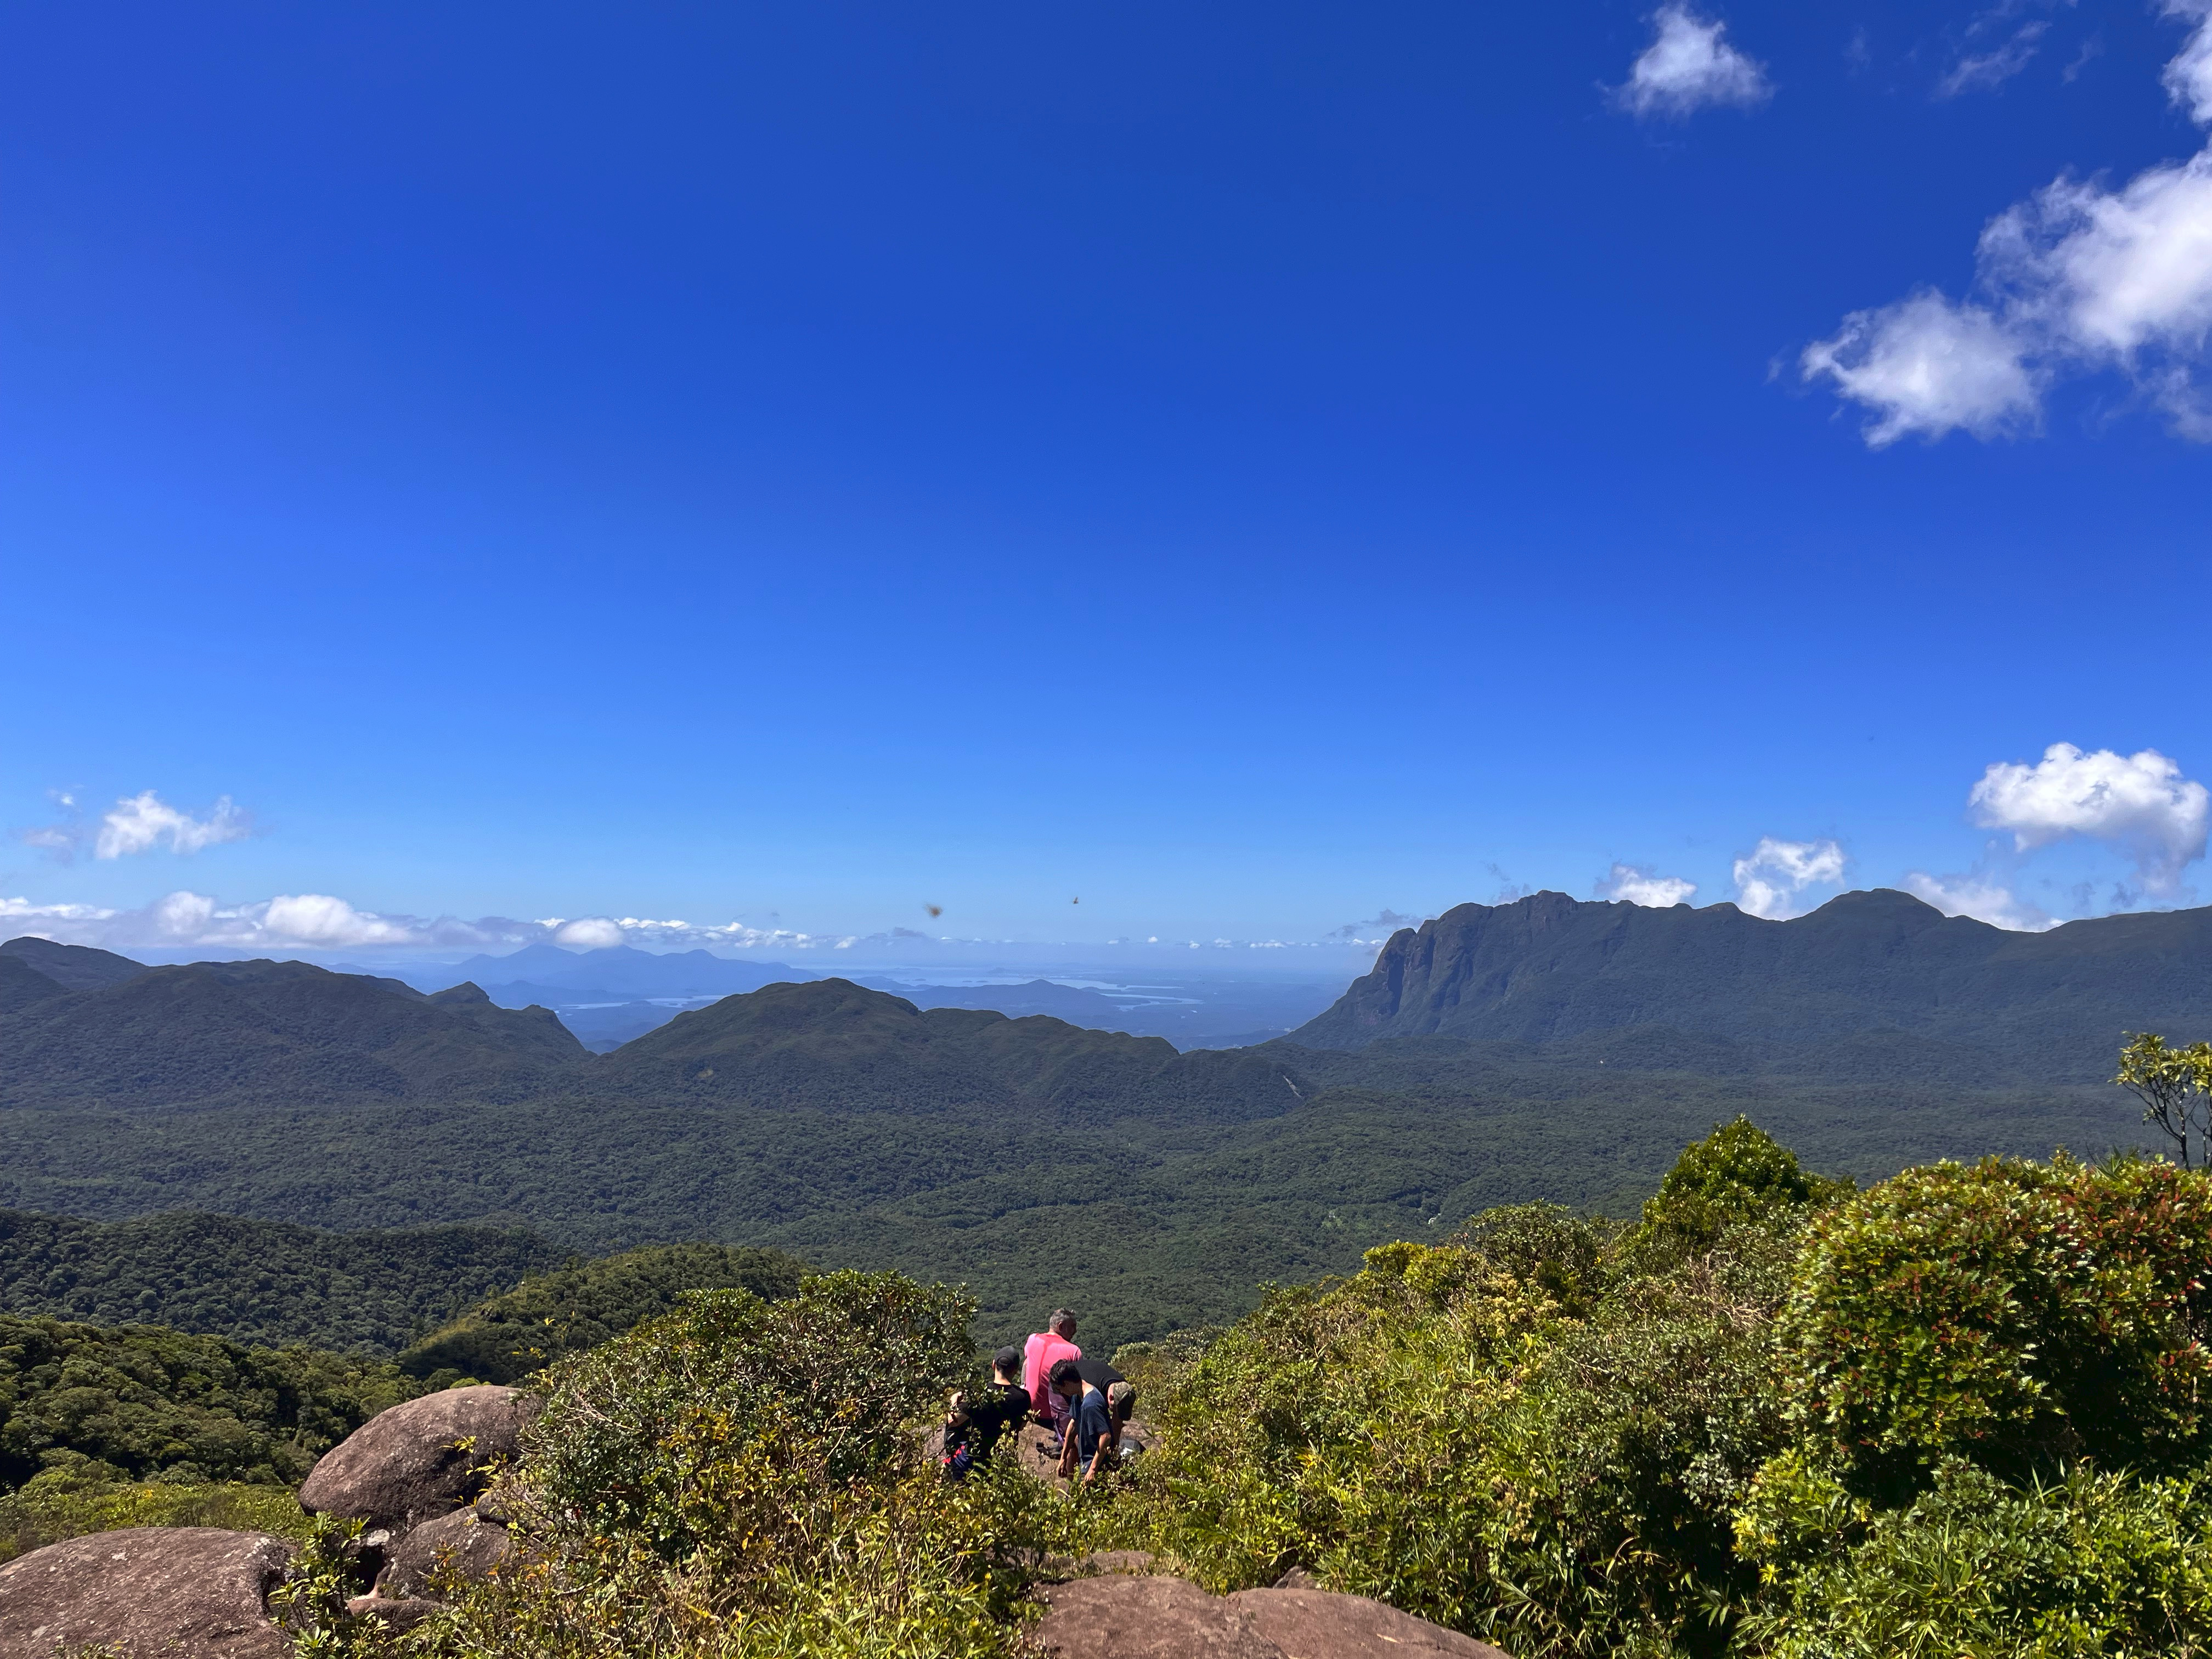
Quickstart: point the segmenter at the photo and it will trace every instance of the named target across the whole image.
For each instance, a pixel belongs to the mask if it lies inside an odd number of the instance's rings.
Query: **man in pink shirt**
[[[1053,1365],[1061,1359],[1080,1359],[1082,1351],[1072,1340],[1078,1323],[1073,1312],[1064,1308],[1054,1310],[1048,1319],[1046,1331],[1030,1334],[1025,1342],[1023,1383],[1031,1395],[1036,1421],[1048,1423],[1056,1439],[1063,1437],[1071,1408],[1068,1401],[1054,1390],[1048,1381]]]

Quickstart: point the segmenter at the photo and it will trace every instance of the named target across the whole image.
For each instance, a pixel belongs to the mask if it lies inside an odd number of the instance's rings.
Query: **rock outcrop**
[[[1238,1592],[1224,1599],[1246,1617],[1251,1629],[1285,1653],[1303,1659],[1349,1659],[1395,1655],[1402,1659],[1424,1659],[1431,1655],[1450,1656],[1452,1659],[1507,1659],[1499,1649],[1370,1599],[1310,1588],[1279,1588]]]
[[[0,1565],[0,1654],[29,1659],[92,1649],[134,1659],[289,1659],[293,1642],[268,1616],[268,1594],[282,1580],[293,1547],[270,1534],[198,1528],[145,1528],[102,1533],[63,1540]]]
[[[1155,1576],[1113,1575],[1074,1580],[1042,1592],[1048,1610],[1032,1638],[1052,1659],[1508,1659],[1498,1649],[1365,1598],[1300,1587],[1250,1590],[1219,1598],[1182,1579]]]
[[[376,1583],[377,1593],[390,1601],[437,1595],[439,1578],[448,1576],[470,1580],[483,1578],[510,1553],[510,1538],[507,1528],[471,1508],[455,1511],[418,1525],[386,1550],[384,1569]]]
[[[480,1496],[490,1482],[495,1465],[515,1457],[526,1413],[517,1389],[487,1385],[449,1389],[402,1403],[378,1414],[318,1462],[299,1494],[301,1505],[309,1511],[362,1520],[370,1535],[382,1530],[394,1541],[421,1523],[451,1513]]]

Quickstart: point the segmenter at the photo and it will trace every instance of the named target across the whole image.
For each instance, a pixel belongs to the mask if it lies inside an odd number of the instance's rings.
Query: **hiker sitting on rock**
[[[946,1480],[959,1481],[975,1466],[988,1461],[1001,1436],[1018,1431],[1030,1414],[1030,1396],[1016,1379],[1023,1359],[1019,1351],[1007,1346],[994,1354],[992,1380],[986,1389],[974,1395],[955,1394],[948,1411],[940,1461]]]
[[[1063,1437],[1058,1473],[1063,1479],[1075,1480],[1080,1466],[1080,1485],[1091,1486],[1113,1467],[1116,1429],[1104,1394],[1083,1378],[1077,1360],[1064,1359],[1054,1364],[1048,1377],[1054,1394],[1068,1403],[1068,1431]]]
[[[1118,1370],[1103,1359],[1086,1357],[1077,1359],[1077,1370],[1087,1386],[1097,1389],[1105,1398],[1111,1424],[1113,1451],[1117,1461],[1124,1455],[1123,1430],[1133,1413],[1136,1396],[1135,1388]]]
[[[1076,1328],[1076,1316],[1063,1307],[1052,1312],[1045,1331],[1030,1334],[1025,1345],[1023,1382],[1031,1395],[1035,1419],[1047,1426],[1054,1437],[1055,1454],[1064,1441],[1068,1414],[1067,1402],[1053,1389],[1048,1379],[1053,1367],[1060,1361],[1080,1359],[1083,1351],[1072,1341]]]

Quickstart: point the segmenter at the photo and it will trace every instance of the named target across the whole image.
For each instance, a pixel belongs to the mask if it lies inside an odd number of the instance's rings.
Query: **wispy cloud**
[[[1608,875],[1595,884],[1596,897],[1613,902],[1624,902],[1650,908],[1668,908],[1687,902],[1698,891],[1697,884],[1682,878],[1659,876],[1651,866],[1614,863]]]
[[[94,857],[107,861],[162,849],[181,855],[196,854],[210,847],[247,838],[252,833],[251,817],[225,795],[202,817],[163,803],[153,789],[118,800],[94,827],[85,825],[75,795],[58,791],[53,799],[68,814],[62,821],[22,832],[20,838],[25,844],[46,851],[65,862],[88,846]]]
[[[1802,896],[1809,887],[1840,884],[1848,860],[1839,843],[1832,839],[1797,842],[1763,836],[1751,854],[1733,861],[1732,875],[1738,890],[1737,906],[1746,913],[1765,919],[1784,920],[1802,913]]]
[[[2212,335],[2212,147],[2185,161],[2150,167],[2117,188],[2064,176],[1990,222],[1978,241],[1975,283],[1959,301],[1926,287],[1890,305],[1850,313],[1834,335],[1803,348],[1800,373],[1869,410],[1865,441],[1877,449],[1909,435],[1934,441],[1958,430],[1987,440],[2036,431],[2048,388],[2069,376],[2117,370],[2186,438],[2212,441],[2212,415],[2200,384]],[[2165,13],[2191,23],[2188,40],[2164,72],[2168,94],[2201,124],[2212,125],[2212,0],[2168,0]]]
[[[2020,898],[2004,881],[1975,874],[1936,877],[1914,871],[1905,878],[1905,889],[1948,916],[1964,915],[2013,931],[2044,931],[2057,924],[2057,920],[2039,907]]]
[[[1653,40],[1632,64],[1627,82],[1613,94],[1620,106],[1639,117],[1685,117],[1702,108],[1720,106],[1753,107],[1771,98],[1772,88],[1763,66],[1727,42],[1725,23],[1702,17],[1684,4],[1668,4],[1652,15]]]
[[[2036,20],[2022,24],[2008,40],[1988,52],[1963,55],[1938,84],[1937,92],[1940,97],[1954,97],[1968,91],[1993,89],[2022,71],[2035,56],[2042,36],[2049,30],[2048,21]]]

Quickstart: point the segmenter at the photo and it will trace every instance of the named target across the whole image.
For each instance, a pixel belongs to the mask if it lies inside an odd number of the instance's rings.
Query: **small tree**
[[[2191,1166],[2191,1139],[2194,1129],[2212,1157],[2212,1044],[2202,1042],[2185,1048],[2172,1047],[2157,1033],[2134,1034],[2121,1052],[2119,1067],[2114,1081],[2136,1095],[2145,1104],[2144,1122],[2154,1122],[2176,1143],[2183,1168]]]

